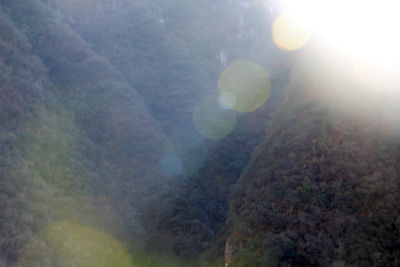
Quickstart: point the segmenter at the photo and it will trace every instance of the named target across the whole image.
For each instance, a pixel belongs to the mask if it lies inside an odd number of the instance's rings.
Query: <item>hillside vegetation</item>
[[[273,1],[244,0],[240,1],[93,0],[1,0],[0,9],[0,266],[83,266],[153,267],[158,266],[247,266],[398,266],[400,260],[399,155],[398,97],[376,90],[366,90],[367,86],[347,73],[348,62],[330,59],[330,50],[314,56],[312,45],[296,52],[283,51],[274,44],[270,29],[277,14],[270,6]],[[326,62],[336,62],[330,68]]]

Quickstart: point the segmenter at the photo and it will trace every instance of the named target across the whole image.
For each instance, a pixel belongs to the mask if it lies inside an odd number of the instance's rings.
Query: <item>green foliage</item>
[[[237,267],[254,267],[263,266],[267,267],[278,266],[277,262],[266,252],[265,251],[263,256],[259,255],[252,251],[247,249],[243,249],[238,252],[235,256],[232,263],[228,266]]]
[[[274,121],[269,125],[269,117],[278,107],[288,80],[287,57],[265,45],[264,9],[256,5],[248,9],[245,2],[210,1],[122,0],[115,1],[73,0],[5,0],[0,5],[0,233],[0,261],[9,267],[17,262],[25,245],[35,234],[59,221],[69,220],[110,233],[124,243],[143,245],[129,250],[138,266],[221,266],[224,243],[228,237],[235,237],[240,245],[231,266],[388,266],[399,259],[399,192],[398,139],[372,127],[365,127],[365,121],[354,116],[344,116],[348,110],[334,112],[327,102],[318,98],[323,94],[292,73],[292,85],[285,103],[274,116]],[[236,128],[222,141],[210,141],[193,134],[193,109],[204,96],[216,94],[219,75],[230,62],[250,58],[267,68],[272,90],[270,100],[255,112],[238,116]],[[160,169],[160,161],[165,153],[166,136],[173,139],[174,151],[196,155],[204,152],[205,160],[195,166],[195,171],[171,178]],[[226,54],[226,62],[219,57]],[[338,102],[346,104],[342,96]]]
[[[394,245],[400,233],[398,227],[392,227],[400,213],[399,209],[393,206],[393,201],[398,202],[398,181],[399,169],[393,165],[389,167],[376,163],[381,161],[388,162],[397,157],[399,152],[388,148],[399,146],[398,142],[378,128],[364,131],[367,125],[356,118],[335,113],[316,101],[311,100],[316,95],[308,94],[306,88],[296,88],[289,96],[285,105],[280,110],[270,128],[265,140],[256,150],[248,167],[239,179],[240,185],[234,192],[231,202],[231,212],[228,218],[232,235],[243,242],[255,244],[249,248],[253,253],[267,250],[282,264],[288,264],[294,266],[327,266],[336,261],[358,266],[380,266],[389,265],[397,259],[399,251]]]

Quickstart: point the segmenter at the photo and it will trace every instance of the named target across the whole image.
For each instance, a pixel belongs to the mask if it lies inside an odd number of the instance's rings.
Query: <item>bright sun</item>
[[[398,31],[400,24],[400,1],[391,0],[278,0],[279,8],[284,11],[274,22],[272,30],[274,40],[278,47],[287,50],[297,50],[306,44],[312,36],[314,41],[320,42],[359,61],[394,70],[400,65],[400,35]]]

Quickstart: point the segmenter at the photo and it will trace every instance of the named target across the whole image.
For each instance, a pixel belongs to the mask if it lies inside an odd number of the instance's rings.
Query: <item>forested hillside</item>
[[[351,67],[361,65],[336,56],[330,49],[320,51],[301,27],[290,28],[290,23],[278,16],[281,10],[274,1],[244,0],[237,1],[95,0],[1,0],[0,5],[0,266],[154,267],[165,266],[398,266],[400,258],[399,161],[399,127],[397,83],[373,83],[375,69],[361,74]],[[298,34],[287,43],[281,38],[294,33]],[[278,23],[283,23],[285,32],[277,34]],[[380,86],[391,87],[386,91],[371,90]]]
[[[163,189],[163,176],[154,165],[160,156],[157,148],[164,137],[160,130],[159,124],[148,112],[140,97],[108,62],[91,51],[87,44],[70,27],[60,22],[55,13],[43,3],[30,1],[11,1],[2,3],[2,88],[2,171],[2,255],[7,266],[16,262],[23,246],[39,230],[58,221],[70,220],[91,225],[117,233],[141,231],[139,212],[148,200],[140,195],[147,191],[149,198],[154,191],[149,188],[153,182]],[[132,162],[136,162],[135,168],[131,168]],[[127,197],[115,199],[122,194]],[[144,176],[150,177],[144,182]]]
[[[251,161],[233,188],[228,222],[230,234],[227,242],[232,248],[235,266],[398,266],[400,231],[399,219],[400,211],[397,204],[399,200],[399,148],[398,113],[394,112],[396,104],[380,91],[366,91],[359,80],[348,76],[345,80],[346,64],[340,59],[334,59],[329,69],[305,68],[303,64],[294,65],[286,101],[276,114],[262,143],[254,150]],[[316,58],[308,58],[310,64],[329,60],[329,52]],[[370,103],[381,103],[375,107]]]
[[[1,2],[2,119],[1,136],[2,231],[1,252],[3,265],[44,266],[80,264],[77,260],[52,256],[55,252],[52,235],[59,236],[58,227],[64,227],[74,243],[75,231],[88,231],[83,226],[105,231],[121,240],[127,250],[147,244],[158,251],[197,261],[198,257],[216,241],[223,226],[227,209],[227,193],[249,158],[251,150],[263,134],[268,117],[262,115],[274,109],[273,104],[262,112],[238,117],[236,122],[244,124],[223,140],[214,140],[201,136],[193,125],[193,108],[204,98],[217,96],[217,81],[220,73],[229,62],[248,57],[251,45],[260,37],[256,35],[257,25],[254,21],[245,21],[240,12],[249,10],[234,4],[227,10],[222,3],[213,5],[213,19],[209,17],[209,3],[199,3],[195,6],[181,2],[173,6],[165,2],[115,1],[39,1],[20,0]],[[223,184],[215,183],[214,173],[227,180]],[[251,122],[261,126],[248,132]],[[221,162],[231,162],[235,169],[230,168]],[[226,19],[225,23],[216,23],[222,16]],[[209,35],[208,40],[203,37],[204,32]],[[280,93],[273,93],[278,101]],[[198,185],[203,189],[197,195]],[[187,203],[183,210],[181,200]],[[186,218],[179,218],[178,214],[184,214]]]

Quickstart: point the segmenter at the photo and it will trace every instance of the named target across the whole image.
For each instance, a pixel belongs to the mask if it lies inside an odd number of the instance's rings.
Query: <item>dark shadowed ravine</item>
[[[398,70],[400,65],[400,39],[396,36],[400,21],[395,11],[400,7],[395,1],[373,1],[209,0],[0,0],[0,267],[302,267],[375,267],[400,266],[400,83]]]

